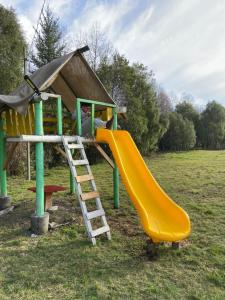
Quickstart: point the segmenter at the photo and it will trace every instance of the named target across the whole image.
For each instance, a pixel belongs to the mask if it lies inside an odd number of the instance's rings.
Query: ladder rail
[[[97,197],[96,200],[96,206],[99,210],[103,209],[102,204],[99,197]],[[103,226],[108,226],[108,224],[105,216],[104,214],[101,218],[101,222]],[[84,148],[81,148],[80,150],[82,158],[82,159],[87,160],[86,152],[85,152]],[[94,191],[97,191],[97,188],[94,180],[91,180],[90,182],[91,186]],[[89,164],[85,166],[89,174],[93,176],[91,168]],[[111,238],[111,235],[110,231],[106,233],[107,237],[110,241]],[[82,143],[80,137],[78,137],[78,143]]]
[[[77,172],[75,166],[73,166],[72,162],[73,160],[71,152],[69,148],[67,148],[68,145],[65,141],[64,137],[62,137],[66,153],[68,156],[68,161],[72,175],[74,181],[78,173]],[[76,190],[78,199],[81,209],[83,216],[86,215],[87,215],[88,212],[85,204],[84,206],[82,201],[80,195],[82,194],[82,190],[80,184],[77,184],[77,186]],[[83,217],[87,233],[93,244],[94,246],[96,243],[96,239],[91,237],[90,232],[92,231],[92,227],[90,221]]]
[[[62,136],[62,139],[69,166],[72,174],[73,179],[77,187],[76,192],[81,209],[86,229],[88,236],[94,246],[96,243],[96,239],[95,237],[101,234],[105,233],[108,239],[111,240],[111,235],[110,230],[108,225],[103,207],[99,196],[92,171],[88,161],[84,147],[81,138],[78,136],[75,137],[74,141],[77,144],[70,144],[66,137]],[[86,168],[87,175],[83,175],[84,177],[87,176],[89,184],[93,192],[96,192],[95,202],[97,210],[90,212],[87,209],[86,203],[82,199],[83,194],[81,185],[82,181],[75,180],[82,176],[78,176],[76,166],[81,165],[80,162],[86,162],[81,164]],[[91,220],[100,216],[102,227],[98,228],[94,230],[92,227]],[[70,149],[75,149],[80,152],[81,160],[74,160]]]

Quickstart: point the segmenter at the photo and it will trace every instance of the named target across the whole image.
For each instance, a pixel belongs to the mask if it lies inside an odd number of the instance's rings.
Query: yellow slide
[[[154,242],[167,241],[173,242],[182,240],[190,235],[190,222],[189,217],[186,212],[171,199],[163,190],[156,181],[145,163],[132,138],[127,131],[117,130],[113,131],[105,129],[97,129],[96,141],[109,144],[124,184],[131,199],[138,213],[145,232]]]

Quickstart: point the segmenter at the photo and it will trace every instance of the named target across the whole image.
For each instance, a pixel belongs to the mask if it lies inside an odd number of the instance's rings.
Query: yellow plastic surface
[[[190,222],[189,217],[186,212],[171,199],[163,190],[156,181],[146,165],[133,140],[129,133],[127,131],[117,130],[113,131],[105,129],[97,129],[97,133],[96,138],[97,142],[104,142],[109,144],[124,184],[131,199],[138,213],[145,232],[154,242],[167,241],[173,242],[182,240],[190,235]]]

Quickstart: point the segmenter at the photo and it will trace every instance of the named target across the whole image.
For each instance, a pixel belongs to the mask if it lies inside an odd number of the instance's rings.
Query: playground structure
[[[114,207],[119,209],[119,172],[130,197],[136,208],[145,232],[155,244],[161,241],[177,242],[187,237],[190,233],[190,219],[183,209],[174,203],[161,188],[157,183],[145,164],[130,135],[125,131],[117,130],[117,120],[118,108],[82,55],[82,48],[70,54],[55,60],[37,71],[31,77],[37,87],[36,92],[24,82],[11,96],[0,96],[0,100],[2,104],[0,122],[0,185],[1,191],[0,208],[4,209],[9,206],[10,200],[7,194],[7,182],[6,173],[7,163],[13,153],[13,149],[6,157],[6,142],[18,143],[23,142],[35,142],[36,182],[36,209],[31,218],[31,229],[39,235],[48,231],[49,215],[44,208],[44,152],[43,143],[54,143],[63,145],[64,149],[58,148],[60,153],[67,158],[70,169],[70,191],[77,194],[89,239],[95,244],[97,235],[106,234],[107,238],[111,239],[110,230],[90,166],[85,151],[84,143],[108,143],[115,160],[114,164],[99,145],[97,147],[113,168],[114,196]],[[91,105],[91,119],[90,134],[88,138],[82,136],[81,103],[87,103]],[[95,139],[94,117],[98,116],[108,121],[114,115],[113,130],[98,129]],[[56,116],[52,116],[43,118],[43,108],[47,101],[53,101],[56,106]],[[76,111],[76,134],[73,128],[73,122],[70,117],[62,116],[65,110],[71,113]],[[96,209],[89,211],[87,202],[95,200]],[[92,224],[93,219],[100,219],[101,227],[94,228]],[[89,184],[89,190],[82,189],[84,184]],[[50,89],[52,93],[43,93]]]

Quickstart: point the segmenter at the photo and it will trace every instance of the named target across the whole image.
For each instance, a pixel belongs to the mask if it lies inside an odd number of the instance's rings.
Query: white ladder
[[[77,196],[79,201],[82,213],[88,236],[94,246],[96,243],[96,236],[100,235],[105,233],[109,241],[111,238],[110,229],[107,223],[106,217],[105,216],[105,212],[102,206],[101,201],[99,196],[91,169],[86,155],[83,144],[79,136],[74,137],[75,143],[70,143],[71,137],[62,136],[62,139],[66,154],[69,165],[72,175],[74,182],[75,180],[76,190]],[[87,206],[85,202],[92,199],[95,199],[96,206],[96,210],[88,212]],[[92,220],[100,217],[102,227],[93,230],[93,227],[91,221]],[[92,190],[91,192],[83,193],[81,185],[85,182],[89,182]],[[86,168],[87,174],[78,176],[76,166],[83,166]],[[71,151],[78,150],[81,156],[81,160],[74,160]]]

